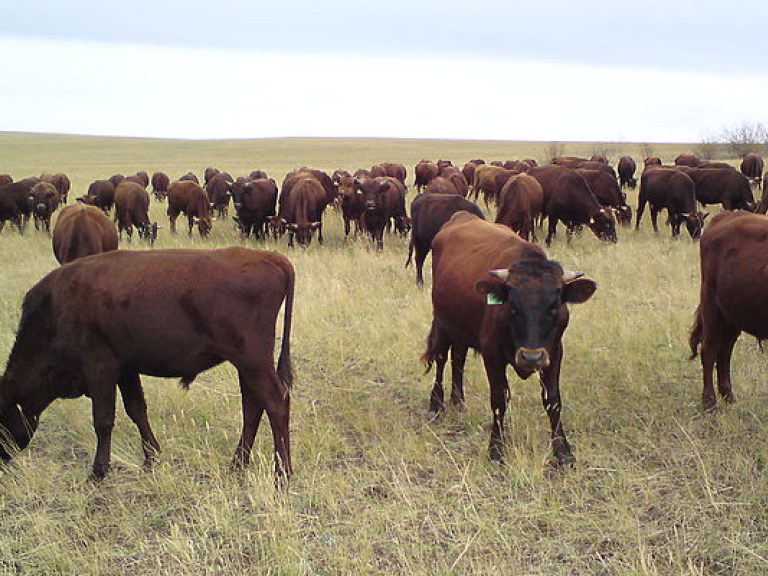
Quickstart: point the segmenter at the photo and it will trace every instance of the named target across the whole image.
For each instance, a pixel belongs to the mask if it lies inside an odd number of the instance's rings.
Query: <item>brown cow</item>
[[[405,205],[405,188],[399,180],[391,177],[380,177],[363,180],[356,180],[356,188],[362,192],[365,203],[365,210],[362,216],[363,227],[370,236],[377,250],[383,250],[383,231],[394,222],[395,229],[401,234],[406,234],[410,228],[410,220],[407,216]]]
[[[346,239],[352,231],[352,224],[354,224],[354,234],[359,234],[362,230],[362,217],[365,210],[365,200],[362,191],[358,189],[355,183],[355,178],[349,175],[341,176],[339,184],[340,203],[344,225],[345,237]]]
[[[0,424],[20,450],[27,446],[38,424],[40,415],[56,398],[90,397],[97,444],[91,477],[102,479],[110,468],[111,437],[115,416],[116,387],[120,389],[125,409],[139,430],[147,466],[152,463],[160,449],[149,423],[140,376],[179,377],[186,388],[200,373],[228,360],[237,369],[242,397],[243,425],[233,464],[247,465],[261,416],[266,411],[273,431],[276,479],[280,483],[291,471],[289,428],[289,395],[292,382],[290,338],[295,275],[292,265],[283,255],[235,247],[218,250],[113,251],[77,260],[50,272],[25,295],[17,336],[4,374],[0,379]],[[276,371],[273,358],[276,319],[285,300],[283,335]],[[0,446],[0,457],[7,460],[12,456],[7,446]]]
[[[667,221],[671,227],[673,237],[678,237],[681,225],[685,223],[691,238],[695,240],[701,236],[704,220],[709,215],[698,210],[695,195],[695,184],[686,173],[671,168],[657,168],[644,171],[641,177],[641,185],[638,197],[638,203],[635,229],[639,228],[646,204],[650,205],[650,216],[654,232],[658,233],[657,215],[661,210],[666,209],[668,214]]]
[[[696,200],[705,206],[711,204],[721,204],[724,210],[735,210],[740,209],[754,212],[756,206],[753,193],[748,178],[732,167],[724,168],[693,168],[682,166],[677,168],[689,175],[695,184]]]
[[[474,203],[456,194],[420,194],[411,202],[411,212],[412,226],[408,257],[405,267],[410,265],[415,250],[416,281],[418,286],[423,286],[423,264],[431,249],[432,241],[441,228],[455,212],[464,211],[474,214],[480,218],[485,219],[482,210]]]
[[[237,187],[233,187],[233,201],[236,212],[235,220],[243,236],[248,237],[252,232],[256,239],[265,239],[267,235],[267,221],[275,215],[278,191],[276,182],[271,179],[261,178],[256,180],[249,180]]]
[[[157,201],[164,201],[167,197],[170,180],[169,176],[163,172],[154,172],[151,178],[151,182],[153,190],[152,191]]]
[[[534,177],[524,173],[511,177],[505,184],[500,193],[499,208],[495,222],[509,227],[527,241],[531,238],[534,242],[538,241],[535,232],[535,223],[543,208],[544,194],[542,187]]]
[[[762,184],[762,175],[764,167],[764,162],[762,156],[754,153],[747,153],[744,156],[740,165],[740,170],[749,180],[751,185],[755,187],[760,188]]]
[[[482,192],[484,205],[488,208],[492,204],[497,206],[499,193],[506,182],[509,178],[519,173],[518,171],[505,169],[501,166],[496,166],[488,164],[476,167],[473,184],[474,198],[476,202],[479,198],[479,196]]]
[[[589,161],[587,158],[575,156],[559,156],[551,159],[551,164],[557,165],[574,169],[579,167],[583,162]]]
[[[575,461],[561,422],[561,403],[559,380],[563,353],[562,338],[569,319],[568,303],[581,303],[589,299],[596,289],[596,283],[576,273],[565,272],[558,263],[548,259],[543,249],[522,239],[507,227],[486,222],[471,214],[459,212],[447,222],[433,240],[433,319],[426,350],[422,357],[429,368],[436,362],[436,378],[430,399],[429,416],[436,419],[444,412],[443,373],[450,351],[452,367],[452,386],[451,399],[454,405],[463,406],[463,369],[468,349],[478,350],[482,356],[490,387],[490,400],[493,420],[488,457],[496,461],[503,461],[504,419],[509,392],[505,368],[511,364],[518,376],[524,379],[539,371],[542,387],[542,400],[550,422],[552,446],[558,465],[567,466]]]
[[[156,240],[158,227],[156,222],[150,222],[148,211],[150,200],[148,192],[141,184],[127,179],[119,184],[115,192],[115,218],[120,237],[123,231],[127,232],[130,241],[133,233],[133,227],[137,228],[140,238],[152,243]]]
[[[34,185],[30,191],[29,196],[29,200],[36,230],[42,228],[50,234],[51,230],[50,226],[52,214],[58,209],[61,199],[61,195],[58,189],[52,184],[45,181],[41,181]]]
[[[651,156],[644,159],[644,170],[657,167],[662,166],[662,162],[660,158],[655,156]]]
[[[32,206],[29,200],[31,190],[40,180],[36,178],[28,178],[23,180],[0,186],[0,232],[2,231],[5,221],[10,221],[16,225],[20,234],[24,232],[26,226],[32,213]]]
[[[702,162],[700,158],[694,154],[688,153],[680,153],[674,160],[674,164],[678,166],[698,167]]]
[[[57,173],[53,174],[42,174],[40,179],[53,185],[59,193],[60,199],[62,203],[66,203],[68,198],[68,194],[71,188],[71,182],[68,176],[63,173]]]
[[[434,162],[427,160],[421,160],[416,165],[414,169],[415,181],[415,185],[417,192],[421,192],[431,180],[439,175],[439,168]]]
[[[607,165],[610,164],[606,155],[602,153],[594,153],[590,158],[589,160],[595,162],[600,162]]]
[[[284,184],[280,199],[280,203],[278,215],[289,235],[288,244],[291,248],[294,244],[294,236],[300,247],[307,247],[311,243],[314,232],[318,230],[318,242],[322,244],[322,216],[328,202],[327,193],[318,179],[310,174],[294,178],[288,187]]]
[[[86,196],[76,199],[80,202],[98,207],[107,213],[112,209],[115,199],[115,192],[116,186],[110,178],[106,180],[96,180],[89,185]]]
[[[602,206],[614,208],[617,221],[624,226],[631,226],[632,220],[632,209],[626,202],[626,196],[622,192],[616,179],[607,172],[582,168],[580,168],[575,171],[580,174],[587,182],[594,195]]]
[[[184,213],[188,220],[189,235],[191,236],[193,227],[197,224],[200,237],[207,237],[212,227],[212,218],[210,212],[210,206],[207,195],[199,184],[191,180],[179,181],[172,182],[169,188],[167,213],[169,217],[171,233],[176,233],[176,220],[180,214]]]
[[[99,208],[80,203],[62,209],[58,217],[53,231],[52,240],[54,254],[59,263],[63,264],[90,255],[118,249],[118,233],[110,218]]]
[[[214,167],[207,167],[204,171],[204,186],[207,187],[214,177],[221,173],[219,169]]]
[[[196,174],[195,174],[191,172],[187,172],[187,173],[180,177],[178,181],[191,181],[195,183],[199,184],[199,179]]]
[[[211,177],[205,187],[211,206],[211,210],[216,213],[218,218],[225,219],[227,218],[230,200],[233,190],[233,180],[230,174],[225,172],[221,172]]]
[[[150,182],[150,178],[147,172],[141,171],[132,176],[128,176],[124,179],[127,181],[136,183],[140,185],[144,188],[148,187]]]
[[[0,186],[4,186],[4,185],[13,183],[14,182],[13,177],[9,174],[2,173],[1,175],[0,173]]]
[[[742,331],[762,340],[768,338],[768,291],[766,281],[768,266],[768,253],[765,249],[765,240],[768,235],[768,217],[747,213],[722,212],[714,217],[702,236],[700,242],[701,279],[700,298],[689,340],[692,360],[700,350],[703,375],[703,390],[702,397],[704,408],[710,410],[717,406],[712,371],[716,369],[718,391],[727,403],[735,401],[729,368],[734,345]]]
[[[481,159],[474,159],[467,162],[461,170],[467,181],[471,192],[474,181],[474,175],[476,168],[480,165],[485,164],[485,161]]]
[[[424,189],[424,193],[431,194],[459,194],[459,191],[452,181],[448,178],[441,176],[437,176],[431,180]]]
[[[627,187],[634,190],[636,187],[637,181],[634,176],[636,169],[636,162],[629,156],[622,156],[619,160],[617,167],[620,188]]]

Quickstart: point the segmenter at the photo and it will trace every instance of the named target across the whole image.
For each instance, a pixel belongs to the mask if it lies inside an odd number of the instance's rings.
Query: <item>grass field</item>
[[[292,251],[283,242],[247,245],[286,253],[298,272],[292,348],[297,375],[292,401],[294,478],[283,492],[273,489],[271,438],[265,423],[257,439],[255,464],[239,474],[227,469],[241,428],[240,401],[236,375],[229,365],[201,374],[187,393],[173,380],[144,378],[150,417],[163,450],[158,466],[146,473],[136,430],[120,406],[113,439],[113,472],[99,485],[87,481],[95,445],[88,399],[56,401],[44,414],[31,446],[0,472],[0,574],[280,574],[470,574],[603,575],[758,574],[768,573],[768,449],[765,444],[768,398],[763,356],[753,338],[742,337],[733,356],[736,403],[705,417],[700,410],[700,365],[688,360],[687,334],[698,299],[698,246],[686,236],[673,242],[667,228],[655,237],[646,218],[639,231],[620,229],[618,245],[604,245],[587,232],[566,247],[562,231],[548,252],[567,268],[582,270],[599,284],[591,301],[573,307],[561,380],[564,420],[577,460],[574,469],[556,473],[549,468],[549,429],[535,377],[523,382],[511,374],[506,467],[493,466],[486,458],[490,421],[487,383],[479,357],[467,361],[467,410],[430,425],[425,419],[432,379],[419,360],[431,320],[429,259],[424,291],[416,288],[414,269],[404,269],[408,241],[388,236],[382,253],[373,252],[365,241],[344,242],[340,214],[326,214],[325,245]],[[12,134],[0,134],[0,170],[19,178],[53,170],[69,174],[76,197],[96,178],[162,169],[174,177],[212,165],[238,176],[260,167],[279,182],[287,171],[306,165],[326,170],[366,168],[379,161],[403,162],[410,171],[420,158],[447,158],[459,166],[470,159],[547,158],[547,143],[456,141],[291,139],[195,142]],[[0,356],[4,365],[13,343],[23,296],[44,274],[56,267],[48,236],[31,228],[23,237],[7,227],[0,235]],[[161,231],[156,247],[241,245],[231,221],[218,221],[208,241]],[[614,163],[624,153],[641,160],[639,144],[565,143],[563,152],[573,156],[606,149]],[[691,146],[654,144],[653,149],[666,163]],[[152,218],[167,225],[164,205],[152,205]]]

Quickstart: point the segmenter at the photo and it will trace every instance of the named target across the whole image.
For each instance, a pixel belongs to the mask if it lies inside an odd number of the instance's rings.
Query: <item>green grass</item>
[[[578,462],[573,470],[553,473],[548,466],[549,431],[536,380],[520,381],[510,372],[511,399],[507,417],[507,466],[497,467],[486,460],[490,420],[487,382],[478,357],[467,358],[467,411],[449,412],[441,423],[424,422],[432,379],[419,361],[431,318],[429,291],[416,288],[414,269],[404,269],[408,242],[388,235],[383,253],[372,252],[366,241],[344,242],[340,215],[326,214],[326,245],[291,251],[282,243],[247,244],[288,254],[298,272],[293,348],[297,376],[292,403],[294,476],[287,490],[278,493],[272,485],[271,438],[264,423],[255,447],[256,463],[240,474],[227,470],[240,431],[240,403],[235,370],[226,365],[202,374],[186,393],[172,380],[144,378],[150,416],[163,451],[154,471],[143,472],[138,435],[120,406],[114,435],[112,472],[100,485],[86,481],[95,446],[88,399],[57,401],[45,413],[30,447],[0,472],[0,574],[590,574],[764,574],[768,568],[768,449],[764,442],[768,408],[763,357],[753,339],[744,337],[737,343],[733,365],[737,403],[707,418],[700,413],[701,377],[698,362],[688,362],[687,334],[698,298],[698,246],[687,238],[672,241],[667,230],[654,237],[647,218],[639,231],[621,229],[618,245],[603,245],[586,232],[567,248],[562,231],[548,253],[568,268],[583,270],[599,284],[591,301],[573,307],[562,374],[563,416]],[[68,173],[79,196],[90,181],[119,172],[165,170],[174,177],[212,165],[239,175],[261,167],[279,181],[287,171],[302,166],[354,169],[387,160],[403,162],[410,171],[420,158],[449,158],[459,165],[472,158],[542,157],[546,143],[291,139],[197,142],[0,134],[0,170],[19,178],[49,170]],[[7,228],[0,236],[0,359],[9,356],[25,291],[56,265],[47,235],[31,230],[22,237]],[[207,242],[162,230],[156,247],[240,245],[231,221],[219,222]],[[608,148],[614,161],[621,153],[640,157],[638,144],[567,144],[566,154],[586,154]],[[653,145],[666,162],[690,146]],[[167,224],[163,205],[152,205],[152,218]]]

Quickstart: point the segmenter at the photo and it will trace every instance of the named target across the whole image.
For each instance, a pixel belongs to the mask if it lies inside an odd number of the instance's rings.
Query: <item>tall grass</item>
[[[271,474],[271,438],[265,423],[258,437],[255,464],[239,474],[227,469],[240,429],[240,402],[235,371],[226,365],[202,374],[186,393],[172,380],[144,378],[150,416],[164,451],[152,472],[143,471],[138,435],[120,406],[114,436],[112,473],[98,485],[86,480],[95,446],[88,399],[56,401],[44,414],[31,446],[0,472],[0,574],[630,574],[763,574],[768,568],[768,450],[764,441],[768,408],[763,359],[753,339],[741,338],[733,358],[737,403],[705,418],[700,412],[700,367],[687,361],[687,333],[698,298],[698,246],[687,238],[670,240],[667,229],[657,237],[646,220],[639,231],[621,230],[618,245],[603,245],[587,232],[567,247],[561,233],[548,253],[568,268],[583,270],[599,284],[591,301],[573,307],[562,374],[563,418],[578,460],[574,469],[557,473],[549,468],[549,431],[535,378],[521,382],[510,370],[507,465],[501,468],[486,461],[490,416],[487,382],[479,359],[469,355],[466,380],[467,410],[430,425],[425,420],[431,378],[419,361],[431,318],[429,289],[418,290],[413,269],[404,269],[407,240],[388,235],[383,253],[372,251],[365,239],[345,243],[339,214],[326,215],[326,245],[291,251],[282,243],[245,244],[286,253],[298,270],[293,347],[297,377],[291,405],[295,476],[284,492],[274,490]],[[296,140],[184,142],[0,134],[0,171],[20,177],[52,170],[67,172],[79,195],[93,178],[162,168],[175,177],[213,165],[239,175],[260,167],[279,180],[287,170],[305,165],[326,169],[367,167],[382,160],[402,161],[409,169],[422,157],[452,159],[457,165],[477,156],[488,159],[536,156],[542,143],[358,140]],[[0,358],[9,356],[25,291],[56,265],[47,235],[31,230],[22,237],[8,228],[0,234]],[[230,221],[218,221],[209,242],[162,230],[156,247],[215,247],[242,243]],[[653,145],[667,162],[688,147]],[[567,154],[587,154],[599,144],[566,144]],[[611,144],[611,149],[634,155],[638,145]],[[153,218],[166,223],[163,204],[152,204]]]

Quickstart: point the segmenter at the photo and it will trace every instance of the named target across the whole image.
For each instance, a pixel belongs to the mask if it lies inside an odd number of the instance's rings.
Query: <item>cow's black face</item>
[[[710,214],[699,211],[698,212],[685,214],[683,216],[685,220],[686,227],[692,239],[698,239],[701,235],[703,228],[705,218]]]
[[[613,213],[609,209],[603,208],[590,220],[589,227],[598,238],[603,241],[616,243],[618,240]]]
[[[38,425],[38,421],[37,417],[26,417],[19,405],[15,404],[6,409],[0,416],[0,458],[4,460],[10,460],[16,451],[24,449],[29,443]]]

